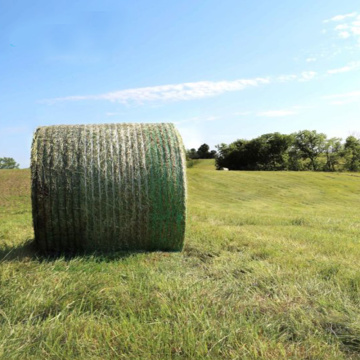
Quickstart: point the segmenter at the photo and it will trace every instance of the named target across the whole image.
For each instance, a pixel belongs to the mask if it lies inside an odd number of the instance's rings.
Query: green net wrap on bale
[[[49,126],[37,128],[33,139],[31,163],[32,185],[32,201],[33,219],[36,243],[40,249],[47,252],[133,250],[155,250],[178,251],[183,248],[186,216],[186,181],[184,149],[181,138],[173,124],[161,124],[113,124],[91,125]]]

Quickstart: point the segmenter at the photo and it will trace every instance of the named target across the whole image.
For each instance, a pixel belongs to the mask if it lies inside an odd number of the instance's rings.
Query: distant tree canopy
[[[210,146],[204,143],[197,150],[193,148],[189,150],[186,151],[187,158],[190,159],[210,159],[215,158],[216,152],[215,150],[208,151],[210,150]]]
[[[346,140],[344,147],[344,154],[346,161],[345,165],[348,170],[351,171],[360,171],[360,139],[358,139],[353,136],[349,136]]]
[[[231,170],[290,170],[299,171],[303,170],[324,171],[360,171],[360,139],[350,135],[343,144],[341,138],[328,138],[324,133],[318,133],[314,130],[304,130],[289,135],[281,134],[277,132],[263,135],[251,140],[239,139],[228,145],[223,143],[217,146],[216,163],[217,168],[225,167]]]
[[[2,157],[4,158],[0,158],[0,169],[17,169],[19,168],[19,164],[17,164],[15,160],[12,158],[6,157]]]

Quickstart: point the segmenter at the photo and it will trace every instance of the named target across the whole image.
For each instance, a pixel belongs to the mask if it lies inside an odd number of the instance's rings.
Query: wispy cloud
[[[276,78],[277,81],[280,82],[285,82],[294,81],[298,79],[298,75],[293,74],[290,74],[286,75],[281,75]]]
[[[317,72],[313,71],[303,71],[302,73],[298,74],[293,74],[281,75],[276,78],[277,81],[280,82],[284,82],[295,81],[304,82],[309,81],[313,79],[317,76]]]
[[[352,62],[347,65],[343,67],[332,69],[327,71],[328,74],[334,74],[343,73],[351,71],[360,69],[360,62]]]
[[[155,103],[160,102],[181,101],[206,98],[220,95],[225,93],[239,91],[249,88],[279,82],[293,82],[291,81],[306,82],[312,80],[319,75],[314,71],[304,71],[299,74],[290,74],[271,77],[260,77],[249,79],[241,79],[226,81],[205,81],[155,86],[121,90],[102,94],[90,95],[78,95],[61,97],[49,99],[45,99],[38,101],[41,103],[54,104],[59,102],[84,101],[97,101],[101,100],[125,104],[142,104],[151,102]],[[106,116],[115,116],[119,113],[111,112],[107,112]]]
[[[301,74],[298,78],[299,81],[302,82],[310,81],[311,80],[317,76],[317,72],[313,71],[305,71],[301,73]]]
[[[342,105],[346,104],[360,101],[360,91],[352,91],[354,92],[350,92],[341,94],[337,94],[325,96],[322,98],[326,99],[329,99],[331,104],[334,105]]]
[[[43,100],[40,102],[51,104],[59,102],[74,101],[97,100],[101,100],[126,104],[136,103],[141,104],[148,102],[160,102],[179,101],[206,98],[215,96],[230,92],[240,91],[251,87],[255,87],[273,82],[286,82],[295,81],[304,82],[309,81],[316,77],[317,73],[313,71],[305,71],[299,74],[280,75],[274,78],[266,77],[259,77],[251,79],[240,79],[229,81],[204,81],[146,87],[122,90],[94,95],[80,95],[61,97]],[[117,114],[109,112],[106,116],[114,116]]]
[[[319,62],[324,59],[328,60],[337,56],[347,54],[351,56],[356,54],[357,58],[353,59],[355,60],[359,57],[358,53],[360,49],[360,11],[355,11],[353,12],[334,16],[322,22],[326,24],[322,30],[322,34],[326,34],[327,37],[331,36],[331,44],[327,43],[318,46],[318,52],[308,52],[305,58],[306,63]]]
[[[67,101],[101,100],[126,104],[134,102],[139,103],[158,101],[176,101],[197,99],[211,97],[225,93],[243,90],[250,87],[254,87],[265,84],[270,82],[269,78],[256,78],[252,79],[241,79],[230,81],[217,81],[219,82],[206,81],[186,83],[137,88],[123,90],[95,95],[85,95],[61,97],[42,101],[49,103],[53,103]]]
[[[352,12],[347,14],[337,15],[329,19],[327,19],[323,21],[324,23],[333,22],[338,22],[348,18],[352,18],[356,16],[357,14],[357,12]]]
[[[284,117],[288,116],[295,115],[298,113],[292,110],[267,110],[269,111],[265,111],[257,113],[257,116],[262,117],[272,117],[270,118],[279,117]]]
[[[356,12],[351,13],[343,15],[339,15],[332,18],[324,21],[326,23],[333,22],[337,23],[333,30],[337,33],[338,38],[342,39],[346,39],[353,38],[360,42],[360,15]]]

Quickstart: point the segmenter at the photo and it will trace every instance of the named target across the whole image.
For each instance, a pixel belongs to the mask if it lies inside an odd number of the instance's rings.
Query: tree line
[[[8,157],[4,157],[0,158],[0,169],[17,169],[19,168],[19,164],[12,158]]]
[[[277,132],[273,133],[265,134],[251,140],[239,139],[230,144],[223,143],[215,147],[219,150],[216,155],[216,166],[218,169],[223,167],[233,170],[286,170],[301,171],[305,170],[322,171],[351,171],[355,172],[360,171],[360,138],[353,136],[348,136],[344,142],[341,138],[334,137],[329,138],[323,133],[318,133],[314,130],[304,130],[288,135]]]
[[[348,136],[344,141],[340,138],[335,137],[329,138],[323,133],[318,133],[314,130],[303,130],[298,132],[290,134],[282,134],[278,132],[265,134],[251,140],[239,139],[229,144],[222,143],[216,146],[218,151],[213,150],[206,144],[202,144],[197,150],[194,148],[186,151],[187,160],[204,159],[215,159],[217,169],[224,168],[231,170],[286,170],[301,171],[305,170],[322,171],[345,171],[360,172],[360,138],[353,136]],[[0,159],[0,169],[14,169],[19,168],[19,164],[12,158],[4,157]]]
[[[205,143],[204,143],[197,150],[194,148],[191,149],[186,151],[186,154],[187,160],[206,159],[211,159],[215,158],[217,152],[215,151],[217,150],[211,150],[210,152],[210,146]]]

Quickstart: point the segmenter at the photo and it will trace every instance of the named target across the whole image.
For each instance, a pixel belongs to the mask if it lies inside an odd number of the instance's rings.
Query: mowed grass
[[[182,253],[123,253],[65,258],[45,258],[36,252],[29,240],[33,237],[31,218],[30,189],[30,174],[28,170],[0,171],[0,359],[292,359],[360,359],[360,175],[345,173],[275,172],[237,172],[215,171],[212,161],[198,161],[188,172],[188,224],[185,249]]]

